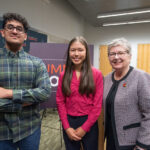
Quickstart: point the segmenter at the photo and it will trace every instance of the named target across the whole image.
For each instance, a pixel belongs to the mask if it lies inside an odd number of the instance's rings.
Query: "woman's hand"
[[[82,138],[86,133],[81,127],[78,128],[74,131],[76,131],[76,135]]]
[[[146,150],[138,146],[135,146],[134,150]]]
[[[69,138],[70,139],[76,141],[77,141],[81,140],[81,136],[80,138],[76,133],[76,129],[75,131],[73,128],[68,128],[65,130]]]

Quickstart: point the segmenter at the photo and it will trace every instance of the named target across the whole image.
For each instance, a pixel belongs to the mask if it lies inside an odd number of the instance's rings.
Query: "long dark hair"
[[[82,37],[75,37],[70,41],[68,46],[67,53],[66,66],[64,75],[62,85],[62,91],[65,96],[69,96],[71,93],[70,85],[72,77],[72,71],[74,67],[74,65],[70,59],[69,55],[69,51],[71,46],[74,42],[78,41],[85,46],[86,52],[86,57],[84,61],[83,62],[81,69],[81,75],[80,79],[79,92],[81,95],[86,94],[88,97],[90,93],[91,94],[94,94],[95,90],[95,86],[94,82],[93,75],[91,67],[89,51],[88,46],[86,40]]]

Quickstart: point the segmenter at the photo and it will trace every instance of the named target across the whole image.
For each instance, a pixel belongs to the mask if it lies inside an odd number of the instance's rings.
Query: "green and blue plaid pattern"
[[[13,90],[13,99],[0,99],[0,140],[8,140],[12,139],[14,143],[32,134],[36,129],[40,127],[41,122],[39,112],[39,103],[48,100],[50,93],[50,85],[49,76],[46,69],[45,65],[42,60],[36,57],[30,55],[22,50],[18,51],[16,54],[10,51],[5,48],[0,49],[0,87]],[[30,106],[23,107],[23,103],[31,103]]]

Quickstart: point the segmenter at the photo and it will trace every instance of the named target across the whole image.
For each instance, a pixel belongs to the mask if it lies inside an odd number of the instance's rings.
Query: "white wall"
[[[92,44],[94,44],[94,66],[97,68],[99,68],[99,46],[107,44],[107,43],[116,38],[124,37],[131,43],[132,49],[132,56],[131,65],[135,67],[136,67],[137,59],[137,44],[150,43],[150,23],[146,23],[148,24],[139,24],[129,25],[119,26],[103,27],[99,27],[95,28],[87,24],[85,28],[85,36],[88,42]]]
[[[73,37],[79,35],[83,35],[84,29],[84,21],[83,19],[78,12],[73,9],[66,1],[67,0],[0,0],[0,16],[1,16],[6,12],[14,12],[19,13],[26,17],[29,22],[30,26],[50,35],[52,35],[55,37],[50,37],[50,40],[53,39],[56,41],[62,39],[66,40],[70,40]]]
[[[129,25],[109,27],[93,27],[88,24],[84,22],[84,20],[76,10],[65,0],[0,0],[0,17],[6,12],[16,12],[21,14],[26,17],[32,27],[49,35],[48,38],[50,42],[64,42],[69,41],[73,37],[79,35],[83,35],[87,40],[89,44],[94,44],[94,66],[99,69],[99,46],[106,44],[110,41],[115,38],[123,37],[127,38],[130,42],[132,46],[132,58],[131,65],[136,67],[137,51],[137,43],[150,43],[150,24],[143,24]]]

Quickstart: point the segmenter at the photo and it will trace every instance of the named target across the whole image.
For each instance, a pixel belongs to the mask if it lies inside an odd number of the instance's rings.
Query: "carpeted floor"
[[[58,110],[52,109],[47,109],[46,112],[43,117],[42,122],[42,132],[41,137],[40,146],[39,150],[65,150],[64,141],[63,142],[62,128],[57,111]],[[41,116],[43,113],[44,112],[41,112]]]

